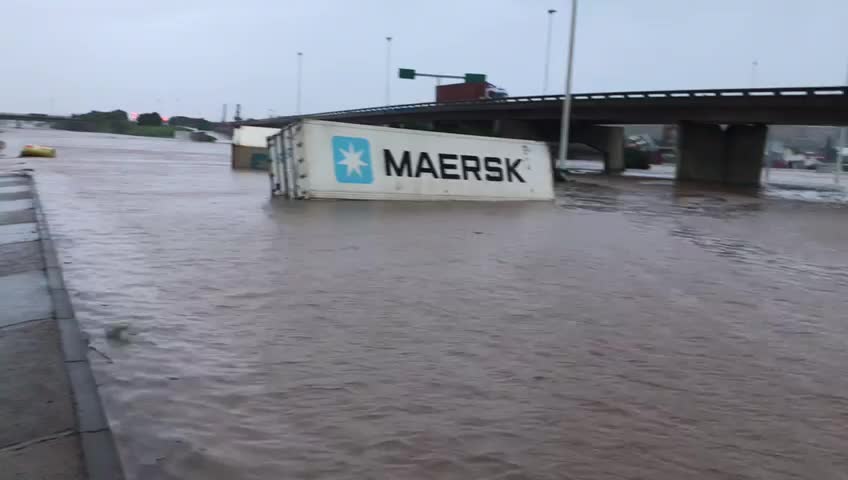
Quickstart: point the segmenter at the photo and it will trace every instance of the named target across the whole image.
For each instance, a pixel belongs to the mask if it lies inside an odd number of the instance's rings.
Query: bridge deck
[[[683,90],[582,93],[573,95],[573,119],[578,122],[616,124],[670,124],[686,121],[718,123],[749,123],[815,125],[848,125],[848,86],[825,86],[823,87]],[[368,123],[392,123],[408,121],[521,119],[534,120],[559,120],[564,95],[545,95],[444,103],[428,102],[344,110],[250,121],[241,124],[264,126],[280,126],[305,117]]]

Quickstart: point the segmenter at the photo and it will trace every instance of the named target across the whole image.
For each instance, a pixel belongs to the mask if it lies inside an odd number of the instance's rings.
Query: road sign
[[[415,79],[416,75],[416,73],[415,69],[401,68],[399,70],[399,78],[404,79]]]
[[[482,83],[486,82],[486,74],[469,73],[465,73],[465,83]]]

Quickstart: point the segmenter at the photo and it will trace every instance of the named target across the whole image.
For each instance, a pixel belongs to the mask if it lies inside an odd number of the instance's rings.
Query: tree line
[[[174,137],[174,127],[188,127],[200,130],[211,130],[216,126],[206,119],[181,116],[170,117],[166,125],[161,115],[157,112],[141,113],[137,118],[135,122],[131,122],[126,111],[118,109],[111,111],[93,111],[86,113],[72,115],[71,119],[54,122],[53,128],[66,130],[92,132],[138,135],[168,137]]]

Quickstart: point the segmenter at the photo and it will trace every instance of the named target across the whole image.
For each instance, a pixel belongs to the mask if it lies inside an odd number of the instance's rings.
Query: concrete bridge
[[[573,94],[571,141],[589,145],[604,153],[606,170],[613,173],[623,169],[623,124],[678,124],[678,179],[749,185],[759,184],[768,125],[803,125],[848,126],[848,86],[819,87],[646,91]],[[372,124],[549,141],[558,142],[563,95],[547,95],[446,103],[431,102],[355,109],[241,122],[246,125],[279,127],[302,118],[314,118],[355,123]]]

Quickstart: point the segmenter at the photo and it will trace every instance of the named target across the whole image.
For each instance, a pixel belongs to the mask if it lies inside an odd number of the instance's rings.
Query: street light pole
[[[843,165],[844,152],[846,148],[846,136],[848,136],[848,127],[843,127],[840,129],[839,144],[836,160],[836,164],[834,176],[834,180],[836,185],[840,185],[840,176],[842,171]]]
[[[834,176],[835,185],[840,185],[840,177],[842,172],[844,155],[846,147],[846,140],[848,140],[848,127],[843,126],[840,130],[839,143],[836,159],[836,166]],[[846,79],[845,84],[848,88],[848,72],[846,72]]]
[[[548,25],[546,42],[545,57],[545,61],[543,85],[543,94],[547,94],[548,92],[549,70],[550,56],[552,32],[553,15],[557,11],[554,9],[548,9]]]
[[[385,98],[385,105],[390,105],[390,92],[391,74],[391,47],[392,37],[387,35],[386,40],[386,75]]]
[[[296,109],[296,114],[300,115],[301,111],[301,103],[302,81],[302,62],[303,52],[297,52],[297,86]]]
[[[562,113],[559,151],[557,167],[561,166],[564,168],[566,159],[569,137],[569,129],[571,105],[571,92],[573,63],[575,39],[576,23],[578,0],[572,0],[571,19],[569,46],[567,61],[567,67],[565,89],[565,95]]]

